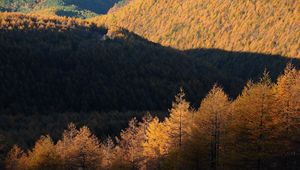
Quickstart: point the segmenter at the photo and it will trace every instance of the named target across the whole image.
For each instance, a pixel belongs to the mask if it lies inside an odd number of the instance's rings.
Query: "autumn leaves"
[[[7,169],[75,169],[79,167],[86,169],[97,169],[101,164],[101,151],[100,144],[97,138],[93,135],[87,127],[83,127],[79,129],[76,129],[75,125],[71,123],[68,128],[63,134],[63,138],[55,144],[49,136],[43,136],[36,142],[34,147],[31,151],[25,152],[17,146],[14,146],[11,151],[10,151],[6,160],[6,165]]]
[[[44,136],[39,139],[31,151],[25,152],[15,146],[7,156],[6,163],[7,169],[75,169],[79,168],[86,169],[213,169],[261,169],[270,168],[270,165],[280,166],[282,155],[290,155],[299,152],[300,130],[300,72],[288,64],[283,74],[278,79],[276,84],[271,82],[266,71],[259,82],[249,82],[240,95],[235,100],[231,100],[221,88],[215,85],[202,101],[198,109],[193,109],[185,98],[183,90],[176,95],[170,111],[170,115],[161,122],[157,117],[153,117],[149,114],[145,115],[140,122],[134,118],[129,123],[129,127],[120,132],[120,137],[110,138],[102,142],[92,134],[87,127],[77,129],[72,123],[63,134],[63,138],[55,144],[49,136]]]

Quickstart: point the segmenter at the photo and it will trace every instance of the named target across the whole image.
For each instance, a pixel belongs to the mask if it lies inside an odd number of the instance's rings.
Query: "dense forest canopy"
[[[86,1],[78,0],[0,0],[0,11],[15,12],[34,13],[52,15],[65,16],[74,17],[87,18],[96,16],[100,14],[105,14],[113,5],[119,1],[117,0],[84,0]]]
[[[295,58],[300,58],[300,26],[299,24],[300,16],[299,12],[300,8],[300,2],[297,0],[273,0],[269,1],[263,0],[236,0],[232,1],[188,0],[132,0],[130,3],[117,11],[106,15],[95,18],[93,20],[102,24],[121,26],[142,36],[152,41],[157,42],[163,45],[170,46],[181,49],[214,48],[232,51],[238,51],[280,55]]]

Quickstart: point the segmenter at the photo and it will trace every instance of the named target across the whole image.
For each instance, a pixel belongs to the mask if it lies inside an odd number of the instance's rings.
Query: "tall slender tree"
[[[175,148],[182,148],[183,145],[187,138],[189,137],[191,129],[191,125],[193,117],[193,113],[191,111],[190,104],[185,98],[185,94],[182,88],[181,88],[179,93],[175,96],[175,100],[172,105],[172,107],[169,111],[170,113],[169,117],[167,117],[164,123],[166,130],[167,135],[169,138],[169,146]]]
[[[129,127],[121,132],[120,136],[121,136],[119,143],[121,148],[123,152],[123,155],[124,161],[128,163],[128,168],[133,169],[140,169],[143,165],[145,158],[143,154],[143,144],[146,140],[146,134],[148,126],[152,119],[152,116],[149,114],[147,114],[143,117],[142,122],[138,122],[136,118],[132,119],[129,123]]]
[[[145,165],[151,169],[159,169],[161,166],[161,164],[163,157],[167,155],[168,151],[168,138],[167,138],[165,129],[163,123],[160,123],[158,118],[154,117],[152,121],[150,123],[147,129],[146,136],[146,140],[143,144],[144,149],[143,152],[144,155],[147,159],[147,165]]]
[[[276,139],[277,131],[277,125],[276,104],[276,100],[275,95],[272,89],[272,84],[267,72],[265,72],[263,76],[258,83],[249,82],[246,86],[242,93],[236,100],[234,103],[234,116],[235,120],[234,125],[234,129],[237,155],[239,159],[239,163],[243,163],[246,168],[247,165],[253,168],[260,169],[264,169],[264,162],[265,158],[269,156],[273,152],[275,152]]]
[[[193,111],[190,107],[190,103],[185,99],[185,94],[181,87],[181,89],[179,93],[175,96],[175,100],[172,104],[172,108],[169,111],[170,113],[169,117],[167,117],[163,123],[165,134],[167,138],[167,148],[169,163],[168,168],[182,169],[182,165],[183,166],[181,162],[183,161],[182,156],[184,149],[187,145],[186,144],[191,134],[191,128],[193,117]]]
[[[102,157],[101,167],[104,169],[111,169],[113,168],[113,164],[116,164],[116,161],[118,161],[118,157],[119,158],[116,151],[116,146],[111,137],[108,137],[105,142],[104,141],[101,145],[102,155],[103,159]]]
[[[198,154],[196,151],[197,161],[203,161],[198,163],[198,169],[200,166],[204,166],[206,162],[210,164],[209,165],[210,169],[217,169],[223,166],[220,166],[220,160],[222,156],[224,157],[225,140],[228,126],[227,124],[229,121],[229,108],[230,102],[228,96],[224,93],[223,89],[215,85],[213,88],[201,103],[199,110],[196,112],[192,130],[191,144],[194,146],[190,146],[198,149]],[[198,155],[202,155],[201,157]]]
[[[298,71],[289,63],[284,70],[284,74],[279,77],[276,84],[275,88],[275,92],[277,99],[277,107],[279,114],[279,120],[281,129],[280,136],[285,145],[284,151],[285,153],[294,152],[300,147],[299,143],[300,141],[300,83],[300,71]]]

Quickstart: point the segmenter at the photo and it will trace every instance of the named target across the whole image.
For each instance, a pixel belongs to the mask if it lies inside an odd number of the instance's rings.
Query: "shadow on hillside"
[[[18,135],[12,136],[13,143],[19,143],[17,137],[29,143],[36,139],[42,132],[59,134],[50,129],[37,128],[37,132],[28,134],[25,127],[29,124],[35,127],[44,127],[44,122],[58,121],[58,125],[64,125],[64,122],[77,121],[93,127],[95,124],[95,131],[98,136],[105,134],[112,134],[111,127],[116,128],[116,132],[125,127],[129,118],[134,114],[130,112],[124,114],[120,112],[113,113],[105,111],[119,110],[123,111],[136,110],[134,111],[157,110],[166,111],[171,105],[180,86],[184,88],[188,99],[194,107],[198,107],[201,100],[216,82],[223,87],[231,97],[237,96],[248,79],[257,80],[265,69],[269,70],[274,81],[282,72],[288,62],[292,62],[296,67],[300,69],[300,60],[287,58],[283,56],[244,52],[232,52],[216,49],[198,49],[182,51],[151,42],[133,33],[124,30],[117,34],[107,35],[107,28],[89,28],[80,27],[64,31],[54,30],[33,30],[29,31],[9,30],[0,30],[0,112],[4,115],[9,115],[20,112],[19,119],[3,116],[1,121],[4,121],[2,129],[9,127],[8,134],[16,129],[21,129]],[[23,113],[31,114],[35,118],[22,119]],[[65,113],[68,112],[76,112],[80,114],[65,114],[58,116],[53,113]],[[81,114],[94,112],[104,111],[96,114]],[[141,117],[141,112],[135,112],[137,117]],[[160,116],[165,116],[166,112],[160,112]],[[104,122],[103,126],[99,126],[99,122]],[[37,119],[41,124],[36,125]],[[21,121],[26,123],[17,123]]]
[[[285,56],[268,54],[260,53],[249,52],[229,51],[224,50],[220,49],[207,49],[201,48],[197,49],[185,50],[183,51],[168,47],[162,46],[160,44],[151,42],[152,44],[173,50],[179,53],[182,53],[188,56],[198,60],[210,67],[214,68],[230,79],[235,79],[237,78],[245,83],[246,81],[251,80],[257,81],[262,75],[265,70],[268,71],[271,78],[274,81],[282,74],[285,68],[288,63],[292,63],[295,68],[300,69],[300,59],[296,58],[290,58]],[[130,35],[127,37],[133,37],[134,40],[144,41],[146,43],[150,43],[150,41],[140,36],[125,29],[121,31],[125,34]]]
[[[203,98],[216,82],[228,89],[233,89],[233,83],[216,70],[207,66],[200,61],[186,55],[180,51],[153,43],[125,30],[113,35],[105,35],[105,29],[99,29],[71,28],[64,31],[52,29],[41,30],[0,30],[0,71],[6,74],[0,74],[0,79],[4,81],[0,85],[0,110],[4,113],[40,113],[63,112],[84,112],[118,110],[122,111],[133,110],[167,110],[171,105],[175,95],[181,86],[185,89],[189,100],[197,107],[201,98]]]
[[[184,88],[187,94],[187,98],[194,107],[198,107],[201,100],[216,82],[222,86],[227,93],[233,98],[239,94],[248,79],[258,80],[266,67],[274,81],[282,72],[286,64],[291,60],[282,56],[275,56],[262,54],[241,52],[231,52],[214,49],[201,49],[182,51],[151,42],[133,33],[123,30],[117,34],[106,35],[106,29],[99,29],[73,28],[63,32],[55,30],[26,31],[10,30],[0,30],[0,71],[6,74],[0,74],[0,78],[4,83],[0,83],[0,111],[9,113],[13,112],[26,113],[72,112],[84,112],[118,110],[122,111],[135,110],[167,110],[171,105],[172,101],[180,86]],[[300,68],[300,62],[298,58],[291,61],[296,67]]]
[[[288,58],[283,56],[258,53],[246,52],[235,52],[227,51],[219,49],[194,49],[190,50],[183,51],[187,54],[196,57],[200,60],[207,63],[223,73],[230,77],[234,76],[239,78],[244,81],[251,80],[257,81],[266,69],[268,71],[273,81],[275,81],[277,78],[283,71],[287,63],[291,63],[298,69],[300,69],[300,59],[292,58]]]

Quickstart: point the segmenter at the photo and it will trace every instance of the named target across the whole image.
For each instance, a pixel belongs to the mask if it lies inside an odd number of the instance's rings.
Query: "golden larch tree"
[[[49,170],[58,168],[60,164],[60,157],[57,153],[56,150],[55,145],[49,135],[45,136],[41,136],[41,138],[40,139],[36,141],[34,148],[33,147],[32,151],[29,151],[27,159],[27,165],[28,169],[49,169]]]
[[[193,120],[193,113],[194,113],[190,106],[190,104],[185,98],[185,94],[184,92],[181,88],[180,91],[175,97],[175,101],[172,103],[172,107],[169,111],[170,113],[169,117],[167,117],[163,123],[163,126],[167,140],[167,146],[168,158],[165,162],[168,169],[173,168],[177,169],[181,169],[183,165],[182,161],[184,160],[182,155],[185,147],[187,146],[186,144],[191,134],[191,127]]]
[[[161,161],[162,158],[167,155],[168,151],[168,140],[165,129],[163,124],[158,121],[160,120],[156,117],[154,117],[152,121],[150,123],[147,129],[146,135],[146,139],[143,145],[144,151],[143,149],[143,154],[147,159],[147,167],[158,168],[160,167]]]
[[[14,145],[7,155],[6,159],[5,160],[6,169],[9,170],[21,170],[22,168],[25,169],[28,167],[26,166],[27,160],[27,156],[21,148],[16,145]]]
[[[276,100],[275,95],[272,89],[273,85],[266,71],[263,76],[258,83],[248,82],[242,93],[236,100],[234,103],[234,118],[235,120],[232,131],[233,130],[235,134],[236,149],[237,159],[240,159],[239,163],[243,163],[246,168],[247,164],[253,168],[253,166],[258,169],[262,169],[264,165],[264,159],[276,151],[275,149],[277,145],[276,137],[278,133],[277,125],[277,121],[278,117],[276,113]],[[247,160],[244,162],[240,161],[242,160]]]
[[[94,136],[86,126],[83,127],[78,130],[76,128],[74,124],[70,124],[68,130],[64,132],[62,140],[58,141],[57,146],[58,152],[62,157],[63,163],[63,167],[68,169],[69,168],[74,169],[78,168],[87,169],[97,169],[101,167],[101,160],[102,156],[101,150],[100,143],[96,136]]]
[[[277,109],[279,113],[279,121],[281,129],[280,134],[280,140],[284,143],[285,148],[283,148],[285,153],[291,152],[295,152],[299,147],[300,137],[300,71],[297,71],[290,62],[286,67],[283,74],[278,78],[277,83],[275,87],[275,92],[277,99]]]
[[[193,125],[191,143],[193,145],[192,148],[196,149],[193,151],[199,151],[194,153],[198,158],[194,158],[199,163],[195,166],[200,166],[209,167],[212,169],[217,169],[220,165],[220,159],[225,157],[224,153],[225,143],[226,136],[228,132],[229,115],[229,111],[230,101],[228,97],[224,92],[223,89],[215,85],[209,93],[203,100],[198,111],[196,112]]]

